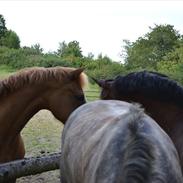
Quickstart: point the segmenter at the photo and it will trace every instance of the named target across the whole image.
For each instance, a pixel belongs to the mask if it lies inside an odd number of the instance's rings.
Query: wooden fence
[[[8,182],[8,180],[9,180],[22,177],[24,176],[33,175],[44,172],[54,170],[59,169],[59,165],[61,154],[62,153],[53,153],[55,154],[46,155],[48,156],[36,157],[26,158],[22,160],[18,160],[2,164],[0,164],[0,183]]]

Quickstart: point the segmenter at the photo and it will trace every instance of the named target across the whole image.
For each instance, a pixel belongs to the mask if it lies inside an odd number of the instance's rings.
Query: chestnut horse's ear
[[[77,79],[84,70],[83,68],[78,68],[80,69],[77,69],[71,72],[70,75],[70,79],[73,80]]]

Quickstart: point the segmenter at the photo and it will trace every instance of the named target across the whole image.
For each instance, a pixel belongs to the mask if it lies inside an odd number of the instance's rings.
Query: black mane
[[[117,76],[114,80],[113,86],[117,96],[124,96],[137,95],[141,95],[152,98],[153,99],[159,100],[161,101],[174,103],[178,105],[183,106],[183,87],[180,86],[177,82],[172,80],[165,75],[155,72],[143,71],[139,71],[141,72],[135,72],[128,74],[125,76]]]

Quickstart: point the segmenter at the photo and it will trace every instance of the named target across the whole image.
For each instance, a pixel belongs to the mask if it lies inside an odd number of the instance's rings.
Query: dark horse
[[[101,100],[85,104],[74,111],[68,119],[64,128],[62,138],[62,155],[60,164],[61,172],[61,182],[64,183],[182,183],[183,181],[181,169],[177,152],[170,138],[159,126],[154,120],[147,115],[137,106],[125,102],[114,100],[108,101]]]
[[[25,153],[24,146],[20,133],[22,129],[32,116],[40,110],[43,109],[47,109],[51,111],[56,118],[64,123],[67,119],[71,112],[81,105],[85,103],[85,99],[83,91],[83,87],[87,82],[87,78],[82,69],[67,68],[61,67],[57,67],[53,68],[32,68],[20,71],[16,74],[11,76],[4,80],[0,81],[0,148],[0,163],[1,163],[23,158]]]
[[[119,76],[112,80],[101,80],[96,82],[102,87],[101,95],[101,99],[114,99],[121,100],[129,102],[136,102],[142,104],[146,111],[166,132],[170,136],[176,147],[180,157],[181,165],[183,171],[183,109],[183,88],[179,84],[174,81],[170,79],[165,75],[159,73],[153,72],[142,71],[140,72],[136,72],[123,76]]]

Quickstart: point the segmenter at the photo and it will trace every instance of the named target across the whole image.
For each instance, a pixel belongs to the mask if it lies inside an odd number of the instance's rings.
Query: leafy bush
[[[32,48],[28,48],[14,49],[10,49],[6,47],[0,47],[0,65],[7,65],[13,68],[18,69],[22,69],[20,68],[39,66],[45,67],[64,66],[68,66],[72,65],[68,62],[64,61],[60,58],[57,56],[53,54],[46,54],[38,53],[37,50],[36,50]]]

